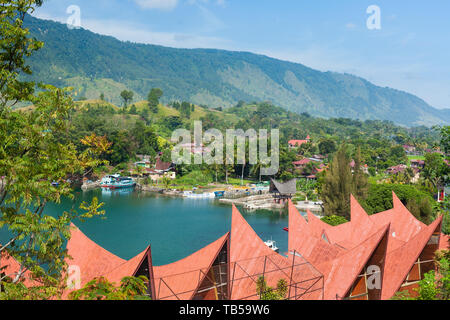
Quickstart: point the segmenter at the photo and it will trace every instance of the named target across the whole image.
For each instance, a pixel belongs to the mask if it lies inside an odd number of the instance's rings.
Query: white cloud
[[[177,5],[178,4],[178,0],[134,0],[139,6],[145,9],[155,9],[166,10],[170,10],[174,9]]]

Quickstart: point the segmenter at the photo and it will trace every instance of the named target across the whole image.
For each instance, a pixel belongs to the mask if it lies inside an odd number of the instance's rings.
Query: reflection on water
[[[102,196],[106,198],[106,197],[114,195],[129,195],[135,192],[134,189],[135,188],[126,188],[118,189],[102,188]]]

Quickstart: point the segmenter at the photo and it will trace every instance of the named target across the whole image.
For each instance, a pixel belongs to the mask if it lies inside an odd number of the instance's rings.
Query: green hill
[[[450,120],[450,111],[434,109],[418,97],[401,91],[376,86],[365,80],[351,75],[317,71],[300,64],[292,63],[250,53],[207,49],[178,49],[119,41],[112,37],[99,35],[83,29],[69,30],[64,24],[38,19],[28,16],[25,21],[33,36],[45,43],[44,48],[29,60],[34,72],[33,79],[61,86],[73,86],[78,97],[97,99],[102,92],[107,100],[120,105],[120,92],[125,89],[133,90],[135,94],[135,101],[143,100],[152,87],[159,87],[164,91],[163,102],[182,100],[211,107],[231,107],[241,100],[249,102],[269,101],[286,109],[298,113],[306,112],[314,116],[325,117],[341,117],[364,120],[369,119],[391,120],[399,124],[410,126],[421,125],[448,124]]]

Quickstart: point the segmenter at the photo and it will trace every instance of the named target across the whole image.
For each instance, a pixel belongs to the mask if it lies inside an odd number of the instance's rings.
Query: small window
[[[329,243],[329,241],[325,233],[322,234],[322,238],[325,242]]]
[[[439,244],[440,236],[441,235],[432,235],[430,239],[427,244],[428,245],[437,245]]]

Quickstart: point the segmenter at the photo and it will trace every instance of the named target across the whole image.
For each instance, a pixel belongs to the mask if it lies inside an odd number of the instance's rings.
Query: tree
[[[180,110],[181,115],[186,118],[189,119],[191,114],[191,104],[187,102],[182,102]]]
[[[325,155],[333,153],[336,151],[336,145],[333,139],[323,139],[319,144],[319,150],[321,154]]]
[[[260,298],[260,300],[286,300],[286,296],[288,292],[288,285],[286,281],[287,280],[281,279],[279,280],[275,289],[268,286],[264,276],[260,276],[257,281],[257,293]]]
[[[158,111],[158,107],[160,98],[163,96],[163,92],[161,89],[157,88],[153,88],[148,95],[148,102],[150,109],[152,113],[157,113]]]
[[[450,126],[445,126],[440,129],[441,139],[441,146],[445,153],[450,153]]]
[[[123,90],[120,95],[124,102],[124,107],[127,107],[129,102],[130,103],[133,99],[134,93],[132,91],[124,90]]]
[[[422,177],[425,185],[429,187],[431,193],[435,193],[442,184],[445,178],[448,174],[449,169],[447,165],[442,161],[444,160],[442,155],[438,153],[427,153],[425,156],[425,164],[424,168],[421,173],[421,177]]]
[[[63,286],[63,276],[67,266],[65,262],[67,255],[64,245],[70,234],[70,223],[75,219],[83,219],[105,213],[99,210],[102,206],[95,197],[91,204],[83,203],[79,206],[82,213],[73,210],[54,216],[45,215],[44,210],[48,202],[58,203],[62,197],[73,197],[68,178],[104,163],[98,157],[102,152],[98,139],[86,140],[85,151],[79,152],[73,143],[60,143],[59,139],[67,132],[69,124],[69,113],[74,108],[69,89],[60,89],[47,85],[41,85],[39,94],[34,94],[34,82],[22,82],[18,77],[19,73],[31,74],[31,70],[24,60],[43,45],[29,37],[29,33],[23,26],[23,20],[26,14],[31,12],[43,1],[23,0],[2,1],[0,8],[0,31],[1,35],[0,64],[0,177],[2,177],[0,193],[0,227],[8,231],[9,237],[0,248],[0,255],[6,255],[15,259],[19,265],[19,270],[11,274],[0,273],[0,282],[1,298],[8,299],[20,293],[31,299],[36,298],[43,299],[59,295]],[[10,107],[19,102],[31,102],[35,107],[26,112],[13,111]],[[36,285],[25,290],[22,282],[27,273],[32,277]],[[56,188],[51,185],[52,180],[61,184]],[[4,269],[0,263],[0,271]]]
[[[147,284],[148,280],[144,275],[139,277],[126,277],[122,279],[120,285],[118,286],[110,282],[104,277],[96,278],[87,283],[83,288],[76,291],[71,292],[68,299],[75,300],[150,300],[147,294]]]
[[[352,193],[357,199],[362,200],[366,199],[368,190],[368,178],[364,171],[363,172],[363,167],[361,159],[361,150],[359,146],[356,151],[354,162],[355,160],[355,165],[353,169]]]
[[[101,93],[100,96],[100,100],[105,101],[105,97],[104,93]]]
[[[346,147],[344,144],[337,152],[334,157],[329,169],[326,173],[323,185],[321,191],[321,197],[324,203],[324,207],[326,215],[336,215],[344,217],[348,219],[350,218],[350,195],[352,191],[352,187],[353,179],[350,167],[350,160],[346,153]]]

